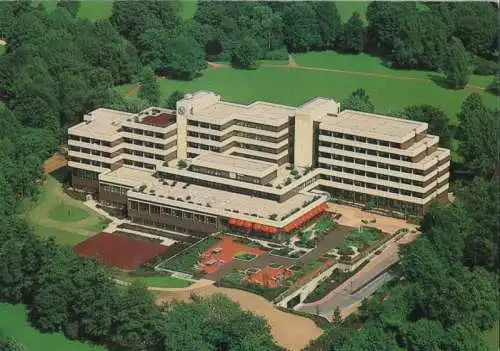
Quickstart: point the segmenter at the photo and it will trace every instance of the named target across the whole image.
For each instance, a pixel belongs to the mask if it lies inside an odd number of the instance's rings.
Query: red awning
[[[237,220],[232,218],[230,218],[228,223],[231,225],[235,225]]]
[[[252,228],[252,223],[247,221],[243,221],[242,225],[244,226],[242,227],[248,228]]]
[[[259,232],[262,228],[262,225],[258,223],[254,223],[253,225],[253,229],[255,230],[259,230]]]

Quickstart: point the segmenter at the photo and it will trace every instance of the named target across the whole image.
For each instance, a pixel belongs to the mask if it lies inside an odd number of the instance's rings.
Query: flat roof
[[[86,114],[92,120],[82,122],[68,129],[68,133],[83,136],[99,138],[110,140],[119,135],[118,131],[122,122],[129,118],[133,117],[136,114],[104,108],[100,108]]]
[[[144,169],[139,169],[123,166],[115,170],[104,173],[99,175],[99,180],[101,181],[124,185],[130,187],[137,187],[143,185],[150,184],[155,178],[151,175],[155,172]]]
[[[148,184],[147,188],[142,192],[128,192],[129,199],[142,199],[159,203],[165,203],[174,201],[178,203],[170,205],[187,208],[187,205],[196,205],[203,206],[208,213],[213,209],[220,211],[222,215],[230,217],[238,214],[249,216],[256,214],[256,218],[267,219],[272,214],[277,214],[279,220],[296,208],[302,209],[304,202],[313,200],[315,194],[298,193],[286,201],[281,203],[275,201],[227,191],[191,184],[185,187],[187,183],[176,181],[168,180],[166,185],[152,177],[154,182]],[[168,199],[169,196],[175,199],[182,198],[184,201]],[[231,212],[237,209],[237,213]],[[200,208],[199,212],[204,212]],[[154,190],[154,194],[150,192]]]
[[[278,169],[277,164],[256,160],[230,155],[212,152],[204,152],[191,160],[191,164],[202,167],[227,171],[261,178]]]
[[[338,132],[349,133],[395,142],[403,142],[417,134],[426,130],[428,126],[427,123],[408,120],[379,115],[375,114],[349,110],[344,110],[336,117],[330,117],[322,120],[320,127],[333,128]]]
[[[240,120],[267,125],[278,126],[288,122],[288,117],[295,114],[296,108],[288,106],[259,101],[257,101],[249,105],[236,104],[223,101],[219,101],[189,117],[198,120],[207,120],[208,123],[212,122],[213,123],[223,124],[233,120]]]

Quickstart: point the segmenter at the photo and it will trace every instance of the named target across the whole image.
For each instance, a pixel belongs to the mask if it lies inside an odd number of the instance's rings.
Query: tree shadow
[[[436,74],[430,74],[429,73],[428,78],[437,85],[445,89],[453,90],[457,90],[450,81],[446,79],[446,78]]]
[[[63,166],[51,172],[50,175],[56,179],[56,180],[62,184],[69,183],[70,177],[69,167],[67,166]]]

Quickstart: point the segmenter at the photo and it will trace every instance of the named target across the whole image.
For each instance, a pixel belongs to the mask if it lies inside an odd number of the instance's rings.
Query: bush
[[[274,213],[270,215],[269,214],[269,219],[272,220],[277,220],[275,219],[279,216],[275,213]]]
[[[294,176],[298,175],[298,171],[296,169],[292,169],[290,173],[293,177]]]
[[[353,247],[348,247],[346,248],[340,248],[338,251],[338,253],[342,256],[347,256],[354,255],[355,253],[355,251],[351,248]]]
[[[286,50],[282,49],[283,50],[276,50],[270,51],[265,54],[265,59],[268,60],[288,60],[288,53]]]
[[[481,75],[495,75],[499,71],[498,64],[497,62],[491,61],[481,58],[477,57],[475,61],[475,65],[474,74]]]
[[[183,160],[179,160],[178,163],[178,167],[182,169],[182,168],[186,168],[187,167],[187,163]]]

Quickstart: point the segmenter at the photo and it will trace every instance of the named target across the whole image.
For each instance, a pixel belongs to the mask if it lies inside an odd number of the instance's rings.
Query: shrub
[[[182,168],[186,168],[187,167],[187,163],[183,160],[179,160],[177,166],[178,164],[178,167],[182,169]]]
[[[475,60],[475,66],[474,73],[478,75],[493,75],[497,74],[498,70],[498,63],[493,61],[491,61],[478,57]]]
[[[291,184],[292,181],[291,178],[288,177],[285,181],[284,184],[286,186],[290,184]]]
[[[145,185],[141,185],[138,190],[140,191],[138,192],[144,192],[144,190],[148,187]]]
[[[272,220],[276,220],[278,216],[276,213],[272,213],[274,214],[269,215],[269,219]]]
[[[186,200],[190,200],[191,198],[191,197],[189,194],[186,198]]]
[[[286,50],[282,49],[280,50],[275,50],[267,52],[264,57],[265,57],[266,60],[288,60],[288,53]]]
[[[282,189],[282,186],[281,185],[277,185],[276,188],[278,189]]]
[[[290,173],[292,176],[295,176],[299,174],[297,170],[296,169],[292,169]]]
[[[355,254],[355,251],[351,248],[353,247],[349,247],[345,248],[340,248],[338,251],[338,253],[342,256],[349,256]]]

